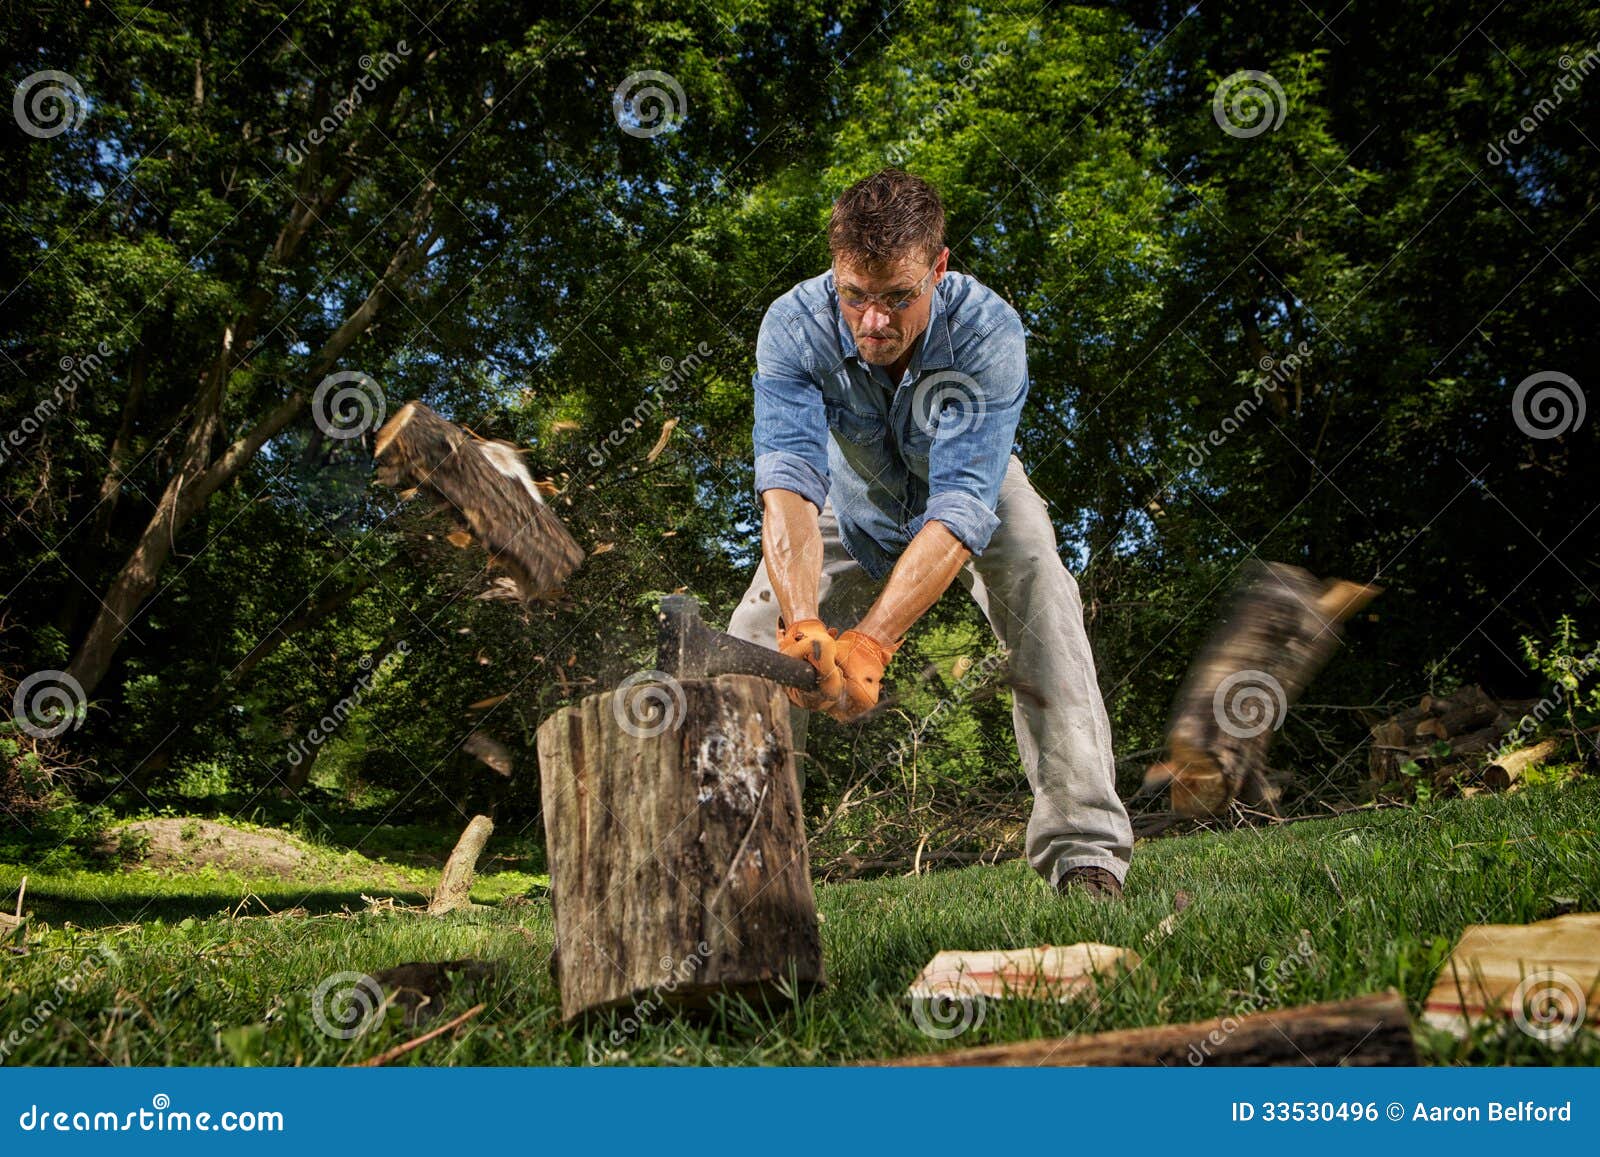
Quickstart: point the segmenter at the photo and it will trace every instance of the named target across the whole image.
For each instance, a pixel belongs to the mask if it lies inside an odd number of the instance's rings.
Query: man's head
[[[944,243],[944,211],[937,191],[922,179],[898,169],[885,169],[847,188],[834,205],[828,229],[834,276],[843,314],[865,362],[882,365],[905,364],[915,341],[927,330],[934,287],[945,273],[949,255]]]

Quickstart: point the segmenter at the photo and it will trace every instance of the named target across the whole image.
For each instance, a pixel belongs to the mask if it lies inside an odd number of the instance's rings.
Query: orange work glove
[[[838,637],[835,660],[843,678],[843,693],[838,704],[829,714],[841,722],[847,722],[864,714],[878,703],[882,676],[891,657],[899,647],[899,643],[888,644],[853,629],[844,632]]]
[[[778,649],[784,654],[810,663],[818,671],[818,689],[814,692],[804,692],[796,688],[786,688],[788,697],[797,706],[814,711],[831,709],[837,705],[843,689],[844,679],[836,664],[837,630],[830,630],[819,618],[800,621],[777,632]]]

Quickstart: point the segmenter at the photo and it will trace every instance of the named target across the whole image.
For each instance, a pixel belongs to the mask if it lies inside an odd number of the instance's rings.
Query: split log
[[[488,816],[474,816],[467,826],[443,868],[440,883],[428,907],[429,915],[440,915],[462,908],[471,906],[470,893],[474,881],[476,864],[495,826]]]
[[[1549,760],[1561,748],[1561,741],[1553,736],[1533,745],[1503,755],[1485,769],[1482,776],[1483,785],[1491,791],[1500,792],[1506,791],[1521,780],[1525,773]]]
[[[717,992],[783,1003],[824,983],[824,971],[785,693],[775,682],[752,676],[726,675],[715,678],[641,684],[590,696],[543,722],[537,740],[557,939],[555,967],[564,1017],[571,1019],[610,1008],[704,1007]]]
[[[1363,1066],[1416,1065],[1418,1061],[1405,1002],[1397,993],[1387,992],[1350,1000],[1263,1011],[1242,1017],[1226,1017],[1184,1024],[1126,1030],[1076,1037],[1036,1040],[874,1062],[882,1066],[950,1067],[955,1066],[1019,1067],[1054,1066]]]
[[[1172,809],[1187,816],[1215,815],[1226,809],[1236,798],[1249,805],[1271,805],[1272,797],[1263,774],[1266,752],[1289,707],[1331,656],[1339,641],[1340,624],[1381,592],[1381,588],[1340,580],[1325,583],[1303,569],[1280,564],[1253,564],[1237,589],[1222,622],[1190,670],[1176,701],[1168,730],[1168,759],[1149,768],[1145,787],[1169,786]]]

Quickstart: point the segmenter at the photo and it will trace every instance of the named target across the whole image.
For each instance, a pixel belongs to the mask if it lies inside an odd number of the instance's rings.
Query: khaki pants
[[[1131,856],[1132,832],[1126,812],[1115,790],[1113,744],[1085,629],[1077,585],[1060,560],[1047,508],[1029,483],[1020,461],[1012,456],[997,507],[1000,524],[983,555],[969,560],[958,576],[1011,656],[1011,676],[1029,690],[1014,694],[1013,720],[1018,750],[1035,798],[1027,832],[1026,853],[1031,866],[1054,886],[1063,870],[1079,866],[1102,867],[1123,879]],[[823,621],[842,630],[855,625],[882,589],[844,550],[830,503],[821,514],[824,555],[819,595]],[[728,626],[729,634],[775,648],[779,609],[763,561]],[[804,752],[809,711],[790,708],[797,758]]]

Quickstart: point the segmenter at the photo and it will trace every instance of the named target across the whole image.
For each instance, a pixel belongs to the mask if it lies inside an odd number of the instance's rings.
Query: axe
[[[804,691],[816,691],[818,673],[810,663],[708,627],[702,622],[698,600],[687,594],[670,594],[661,599],[658,611],[658,670],[679,680],[712,678],[725,674],[742,674],[762,677]]]

